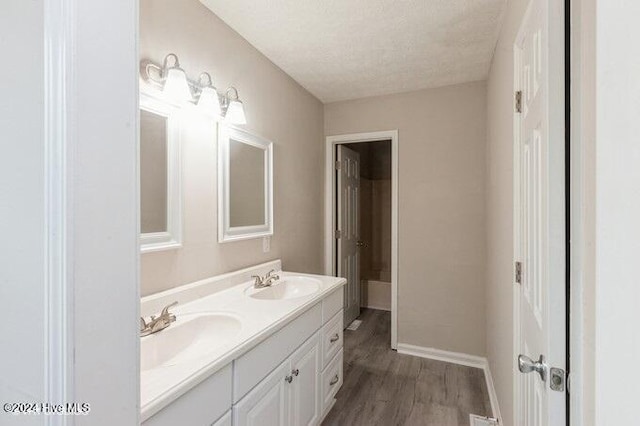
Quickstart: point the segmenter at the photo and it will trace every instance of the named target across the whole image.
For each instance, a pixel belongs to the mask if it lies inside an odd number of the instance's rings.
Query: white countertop
[[[309,295],[293,299],[275,300],[262,300],[249,297],[244,292],[253,286],[253,282],[245,282],[175,307],[172,311],[176,316],[177,325],[182,315],[207,312],[224,313],[239,319],[242,324],[241,330],[217,349],[203,357],[188,363],[168,366],[141,372],[141,420],[144,421],[214,373],[248,351],[335,290],[345,284],[345,279],[336,277],[286,272],[278,272],[282,279],[288,276],[305,276],[317,279],[320,283],[318,291]],[[173,294],[179,293],[179,289],[174,289]],[[141,339],[154,338],[153,335]]]

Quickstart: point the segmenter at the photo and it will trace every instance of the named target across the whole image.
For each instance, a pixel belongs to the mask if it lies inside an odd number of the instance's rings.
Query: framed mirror
[[[181,181],[180,158],[180,134],[178,109],[146,94],[141,93],[140,104],[139,170],[140,176],[140,244],[142,252],[156,251],[181,247],[182,223]]]
[[[273,165],[272,142],[245,130],[220,123],[218,133],[218,211],[218,241],[224,242],[262,237],[273,235],[273,200],[272,171]]]

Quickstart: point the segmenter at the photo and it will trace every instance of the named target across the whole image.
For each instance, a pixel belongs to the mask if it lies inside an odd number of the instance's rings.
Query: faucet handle
[[[140,317],[140,331],[143,331],[148,328],[148,325],[143,317]]]
[[[254,284],[256,285],[261,285],[263,280],[261,276],[257,275],[252,275],[251,278],[254,279]]]
[[[175,301],[170,304],[164,307],[162,311],[160,316],[162,317],[169,316],[169,309],[173,307],[178,305],[178,303],[179,302]],[[173,318],[175,321],[175,316],[173,315],[171,315]]]
[[[274,275],[276,271],[274,270],[276,269],[273,269],[269,271],[265,277],[265,278],[269,278]]]

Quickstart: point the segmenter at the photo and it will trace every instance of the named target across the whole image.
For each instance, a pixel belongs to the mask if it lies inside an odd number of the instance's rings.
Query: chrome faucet
[[[176,301],[164,307],[158,317],[152,315],[147,323],[144,318],[140,316],[140,333],[141,337],[147,336],[158,332],[168,327],[172,323],[176,321],[176,316],[170,313],[169,309],[177,305],[179,303]]]
[[[262,288],[267,287],[272,285],[274,281],[276,281],[280,279],[279,275],[275,274],[275,270],[270,270],[264,278],[258,275],[251,276],[254,280],[254,288]]]

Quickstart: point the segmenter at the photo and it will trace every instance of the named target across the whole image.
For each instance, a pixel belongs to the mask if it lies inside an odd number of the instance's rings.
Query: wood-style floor
[[[323,426],[381,425],[385,426],[408,425],[451,426],[470,426],[469,415],[491,416],[491,409],[483,370],[439,361],[435,361],[398,353],[390,349],[390,312],[364,309],[359,317],[363,322],[357,331],[345,330],[344,347],[344,383],[337,395],[337,402],[324,421]]]

